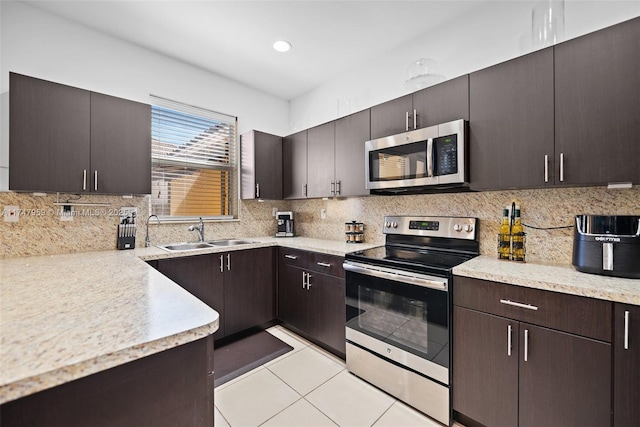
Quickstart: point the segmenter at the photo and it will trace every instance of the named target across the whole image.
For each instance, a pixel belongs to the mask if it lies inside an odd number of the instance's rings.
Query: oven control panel
[[[436,217],[404,216],[385,216],[383,224],[383,233],[388,234],[410,235],[421,236],[451,238],[471,240],[476,240],[477,232],[477,218],[467,217]]]

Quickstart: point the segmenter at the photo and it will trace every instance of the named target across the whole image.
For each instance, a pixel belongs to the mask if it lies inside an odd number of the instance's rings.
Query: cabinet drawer
[[[314,271],[341,278],[344,278],[344,271],[343,267],[344,257],[339,256],[313,252],[309,264],[308,269]]]
[[[536,289],[458,276],[454,278],[454,305],[464,307],[521,321],[583,336],[611,343],[611,327],[612,303],[606,301]]]
[[[303,250],[280,247],[278,251],[279,263],[284,263],[284,264],[306,269],[311,261],[312,255],[308,252]]]

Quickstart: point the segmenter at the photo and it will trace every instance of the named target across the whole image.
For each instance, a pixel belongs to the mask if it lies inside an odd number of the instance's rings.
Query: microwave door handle
[[[432,178],[433,174],[433,140],[434,139],[430,138],[427,141],[427,160],[427,176]]]

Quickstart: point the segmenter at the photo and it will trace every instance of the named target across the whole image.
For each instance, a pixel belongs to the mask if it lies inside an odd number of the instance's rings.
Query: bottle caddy
[[[521,220],[520,211],[520,207],[512,203],[511,207],[507,207],[503,209],[503,217],[498,236],[498,258],[522,262],[525,262],[525,245],[526,235]]]

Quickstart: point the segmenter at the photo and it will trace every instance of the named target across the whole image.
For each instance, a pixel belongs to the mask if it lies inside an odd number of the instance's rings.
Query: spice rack
[[[345,239],[346,243],[360,243],[364,242],[364,223],[355,221],[345,223]]]

